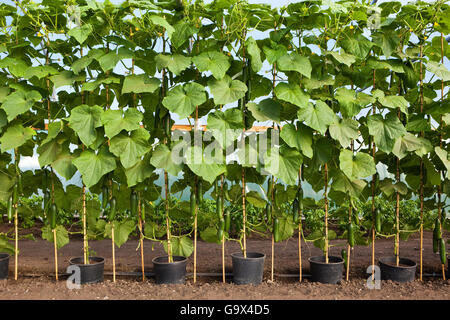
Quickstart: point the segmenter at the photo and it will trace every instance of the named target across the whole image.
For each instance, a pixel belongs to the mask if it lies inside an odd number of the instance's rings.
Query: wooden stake
[[[18,278],[18,205],[17,203],[13,206],[15,206],[15,214],[14,218],[15,230],[15,270],[14,277],[16,281]]]
[[[193,282],[196,283],[197,269],[197,242],[198,216],[198,207],[196,203],[195,207],[194,224],[194,267],[193,278]]]
[[[271,266],[271,280],[273,283],[274,279],[274,236],[272,232],[271,242],[272,240],[271,255],[272,253]],[[272,216],[272,220],[273,222],[273,218]]]
[[[243,252],[244,258],[247,258],[246,239],[246,202],[245,183],[245,172],[243,166],[241,171],[242,177],[242,195],[243,215]],[[242,138],[244,138],[244,135],[242,135]]]
[[[423,160],[421,157],[420,164],[420,261],[419,280],[422,281],[423,267],[423,223],[424,201],[424,196],[423,192],[424,192],[423,188],[424,182],[423,164]],[[422,61],[423,53],[423,47],[424,46],[420,45],[420,112],[423,113],[423,102],[424,104],[423,95],[423,65]],[[422,130],[420,134],[424,138],[424,133]]]
[[[58,280],[58,262],[57,245],[57,238],[56,229],[53,229],[54,242],[54,246],[55,264],[55,278],[57,282]]]
[[[324,172],[325,188],[324,192],[325,208],[325,253],[325,263],[327,263],[328,265],[329,259],[329,254],[328,249],[329,251],[328,244],[328,201],[327,197],[328,177],[328,170],[327,163],[325,163],[324,166]]]
[[[111,223],[111,231],[112,249],[112,257],[113,275],[113,282],[116,282],[116,271],[115,254],[115,246],[114,225],[112,221]]]
[[[299,266],[299,282],[302,282],[302,255],[301,238],[302,230],[301,225],[301,221],[298,226],[298,248]],[[298,218],[301,219],[301,218],[302,217]]]
[[[140,239],[140,243],[141,261],[142,281],[145,282],[145,272],[144,255],[144,251],[143,232],[142,216],[141,211],[141,199],[139,194],[138,207],[138,215],[139,221]]]
[[[165,198],[166,196],[165,202],[166,222],[166,227],[167,243],[168,261],[169,263],[173,262],[172,252],[171,243],[170,227],[169,220],[169,192],[168,180],[168,176],[167,171],[164,170],[165,190]]]
[[[84,264],[89,264],[88,251],[87,231],[86,212],[86,188],[84,184],[83,183],[82,192],[82,213],[83,233],[83,248]]]
[[[222,238],[222,280],[224,284],[226,282],[225,275],[225,235],[223,235]]]
[[[444,281],[446,280],[445,273],[445,264],[442,264],[442,277]]]
[[[347,252],[347,259],[346,276],[346,281],[349,281],[349,275],[351,256],[351,247],[349,243],[347,246],[348,247]]]

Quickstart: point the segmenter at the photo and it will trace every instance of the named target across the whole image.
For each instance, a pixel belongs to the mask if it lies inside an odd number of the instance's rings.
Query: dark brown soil
[[[112,283],[111,240],[89,241],[91,248],[97,255],[105,258],[105,281],[99,284],[85,285],[80,289],[69,290],[64,280],[54,282],[54,267],[53,244],[43,240],[20,240],[19,277],[18,281],[13,280],[14,260],[11,256],[9,281],[0,281],[0,299],[191,299],[273,299],[277,300],[296,299],[450,299],[450,281],[444,281],[440,278],[441,270],[439,255],[432,252],[432,235],[426,231],[424,243],[424,280],[405,284],[383,281],[380,290],[371,290],[366,287],[367,269],[371,264],[371,246],[354,248],[351,253],[351,264],[350,281],[344,281],[338,285],[328,285],[309,282],[307,276],[309,272],[308,257],[321,255],[321,251],[309,243],[302,243],[302,254],[304,282],[298,283],[298,250],[296,238],[275,245],[274,282],[270,281],[271,275],[271,244],[270,240],[250,239],[247,244],[248,251],[258,251],[266,254],[264,281],[260,286],[245,285],[238,286],[231,283],[231,278],[227,277],[227,283],[222,284],[221,246],[200,241],[198,245],[198,281],[194,284],[190,274],[185,285],[156,286],[151,277],[143,283],[141,278],[120,274],[126,272],[136,272],[140,270],[140,250],[136,239],[130,240],[120,248],[116,248],[116,269],[119,274],[117,282]],[[64,273],[69,263],[69,258],[82,255],[82,240],[72,238],[70,243],[58,252],[59,273]],[[405,242],[401,242],[400,249],[401,256],[419,262],[419,242],[416,236]],[[160,245],[144,241],[146,271],[152,272],[152,258],[165,254]],[[389,256],[393,254],[393,240],[383,240],[376,241],[376,257]],[[226,273],[232,272],[230,253],[239,251],[239,244],[229,241],[226,245]],[[340,256],[341,246],[335,246],[330,249],[330,255]],[[187,273],[193,272],[193,257],[188,260]],[[342,240],[332,241],[332,245],[345,244]],[[432,278],[433,273],[438,276]]]

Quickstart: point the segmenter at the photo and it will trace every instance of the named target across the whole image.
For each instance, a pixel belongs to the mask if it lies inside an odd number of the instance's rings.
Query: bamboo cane
[[[58,280],[58,262],[57,245],[57,233],[56,229],[53,229],[54,242],[54,246],[55,264],[55,278],[57,282]]]

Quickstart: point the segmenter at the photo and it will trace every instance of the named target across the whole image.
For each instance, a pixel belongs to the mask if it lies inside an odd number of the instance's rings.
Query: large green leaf
[[[103,112],[102,108],[96,105],[92,106],[85,105],[81,105],[72,109],[71,114],[68,120],[71,127],[78,135],[80,139],[84,145],[89,146],[94,143],[97,137],[96,128],[102,126],[101,117]]]
[[[189,23],[185,21],[181,20],[183,21],[180,21],[174,25],[174,31],[171,36],[171,43],[175,48],[179,48],[180,47],[192,36],[198,32],[198,29]]]
[[[139,160],[135,165],[125,170],[125,174],[127,178],[127,184],[130,188],[131,187],[143,181],[152,175],[154,168],[150,164],[149,158],[145,156],[143,160]]]
[[[262,100],[259,104],[252,102],[247,104],[247,107],[251,112],[254,118],[258,121],[264,122],[265,121],[274,121],[280,124],[280,115],[282,107],[280,103],[275,100],[270,98]]]
[[[388,113],[385,118],[378,114],[373,115],[369,116],[367,120],[367,124],[369,129],[369,134],[373,136],[376,144],[379,149],[384,152],[388,153],[392,152],[396,139],[400,137],[406,133],[406,130],[403,125],[398,118],[396,114],[392,113]]]
[[[350,36],[345,39],[341,42],[342,46],[345,51],[346,52],[355,56],[361,59],[362,59],[366,58],[370,51],[373,45],[373,43],[363,36],[359,34],[360,35],[354,36]]]
[[[130,132],[130,134],[126,133],[121,133],[112,138],[110,142],[110,150],[115,156],[120,157],[120,160],[124,168],[129,168],[136,164],[141,158],[144,155],[150,150],[150,146],[149,141],[150,135],[148,131],[143,128],[139,128]]]
[[[254,38],[250,36],[251,37],[247,38],[246,43],[247,51],[250,57],[251,66],[253,71],[257,72],[261,69],[263,64],[261,58],[261,53],[259,48]]]
[[[6,111],[8,121],[12,121],[15,117],[25,112],[30,110],[30,108],[39,100],[43,98],[38,91],[33,90],[28,92],[22,91],[17,91],[12,93],[6,97],[1,107]]]
[[[208,85],[214,97],[214,103],[217,105],[223,105],[234,102],[243,97],[247,90],[247,86],[242,82],[238,80],[233,80],[226,74],[221,80],[213,79],[208,81]]]
[[[157,68],[160,69],[167,68],[176,75],[178,75],[187,68],[188,68],[191,63],[191,58],[178,54],[169,55],[165,54],[160,54],[155,57],[155,59]]]
[[[311,76],[312,67],[310,62],[308,58],[300,55],[296,53],[290,53],[292,54],[287,54],[283,56],[278,59],[277,64],[278,68],[282,71],[294,71],[298,72],[308,78],[312,77]]]
[[[128,220],[120,221],[114,221],[110,223],[105,226],[105,236],[109,238],[111,238],[112,234],[112,226],[114,226],[114,241],[115,245],[120,248],[128,239],[128,238],[132,231],[134,231],[136,227],[136,223],[131,219],[126,219]]]
[[[227,147],[237,139],[242,133],[244,127],[243,122],[243,116],[242,111],[238,109],[232,108],[233,109],[228,109],[223,112],[218,110],[208,115],[207,124],[207,129],[211,131],[212,134],[222,147]]]
[[[383,92],[377,89],[373,92],[373,96],[376,97],[379,103],[384,106],[395,110],[399,108],[401,112],[407,114],[408,102],[403,96],[397,96],[393,95],[389,96],[385,96]]]
[[[130,108],[125,111],[121,110],[113,110],[109,109],[101,114],[101,121],[104,125],[105,131],[106,136],[111,139],[118,134],[123,130],[125,130],[129,132],[140,128],[140,123],[143,119],[143,115],[140,111],[135,108]]]
[[[18,124],[8,127],[6,131],[0,139],[1,149],[2,152],[22,146],[24,144],[33,137],[37,133],[32,128],[28,127],[24,127],[20,124]]]
[[[41,79],[45,77],[50,75],[54,75],[58,73],[58,71],[54,68],[50,66],[46,65],[40,65],[38,66],[33,66],[28,68],[25,73],[24,78],[29,79],[33,78],[31,77],[37,77],[35,78]]]
[[[298,85],[290,83],[279,83],[275,88],[274,92],[275,92],[277,98],[281,100],[289,102],[301,108],[307,107],[309,100],[309,95],[302,90]]]
[[[122,94],[129,93],[147,93],[145,92],[153,93],[157,89],[158,89],[160,84],[160,80],[156,78],[150,78],[144,74],[137,75],[130,75],[124,78],[122,90]]]
[[[192,240],[187,236],[184,236],[180,237],[172,237],[171,240],[171,244],[172,254],[175,255],[179,256],[188,257],[192,254],[194,249]],[[167,241],[163,241],[164,249],[167,253]]]
[[[356,60],[354,55],[348,54],[343,51],[342,51],[339,53],[335,51],[329,51],[326,53],[330,55],[340,63],[342,63],[348,66],[349,68]]]
[[[318,131],[324,135],[329,125],[335,122],[336,118],[335,114],[329,106],[325,103],[319,100],[315,105],[308,103],[307,107],[303,108],[298,111],[298,119],[301,121],[305,121],[306,124],[313,129]]]
[[[178,175],[182,169],[182,161],[175,161],[175,155],[172,155],[172,150],[170,150],[168,146],[164,144],[159,144],[153,152],[151,157],[150,162],[155,168],[164,169],[169,173],[174,176],[178,176]]]
[[[376,169],[374,160],[372,156],[368,154],[363,152],[359,152],[355,154],[351,151],[346,149],[342,149],[339,157],[340,165],[340,169],[346,174],[349,179],[353,180],[370,176],[376,173]]]
[[[284,45],[275,43],[276,42],[272,42],[272,46],[271,47],[265,46],[263,46],[263,51],[269,64],[273,64],[287,53],[287,49]]]
[[[420,139],[420,138],[415,136],[412,134],[407,132],[402,136],[397,138],[394,145],[392,152],[392,153],[400,159],[402,159],[409,154],[407,153],[409,152],[413,152],[422,148],[423,143]]]
[[[445,65],[432,61],[429,61],[427,64],[427,69],[431,72],[433,73],[442,80],[445,81],[450,81],[450,72],[445,66]]]
[[[297,227],[297,226],[293,221],[291,217],[280,217],[282,218],[278,218],[279,222],[279,241],[284,241],[289,239],[293,236],[294,232],[294,231]]]
[[[56,172],[67,180],[70,180],[76,172],[77,170],[73,163],[73,160],[77,158],[75,154],[71,154],[68,146],[65,148],[63,147],[62,151],[58,154],[51,164],[52,167]]]
[[[201,85],[195,82],[191,82],[184,85],[179,85],[169,91],[168,95],[163,99],[163,105],[172,112],[174,112],[178,114],[180,118],[185,118],[191,115],[195,108],[200,105],[204,103],[207,99],[205,88]]]
[[[298,122],[298,126],[297,128],[292,124],[287,124],[283,126],[281,131],[280,136],[286,143],[289,147],[294,148],[302,152],[302,154],[309,158],[313,157],[312,141],[313,135],[313,131],[308,127]]]
[[[50,77],[49,78],[53,83],[54,84],[54,88],[57,89],[63,86],[72,86],[75,81],[79,81],[83,80],[84,77],[81,75],[77,76],[72,72],[68,70],[66,70]]]
[[[375,101],[372,97],[367,95],[363,93],[359,93],[355,96],[355,91],[345,88],[339,88],[336,92],[335,97],[339,103],[341,112],[344,117],[348,117],[350,118],[356,116],[361,110],[364,106]]]
[[[198,146],[194,146],[188,148],[186,152],[186,163],[191,170],[198,176],[202,177],[202,178],[212,184],[216,178],[221,174],[226,172],[226,166],[223,161],[220,161],[214,157],[214,155],[207,153]],[[219,156],[219,160],[223,160],[221,156]]]
[[[114,155],[109,152],[106,147],[102,147],[97,153],[89,149],[82,152],[79,157],[73,160],[73,164],[75,165],[80,172],[84,183],[88,188],[96,184],[103,176],[109,172],[113,171],[116,167],[116,161]]]
[[[436,154],[445,166],[447,174],[446,175],[447,178],[450,178],[450,162],[448,154],[445,150],[439,147],[435,147],[435,149],[434,149]]]
[[[400,41],[400,37],[397,32],[388,30],[382,30],[381,32],[377,32],[372,36],[373,42],[383,50],[383,53],[386,58],[390,57],[393,52],[397,50],[397,48],[399,45]]]
[[[350,179],[348,176],[341,172],[340,172],[335,176],[333,177],[333,181],[331,186],[334,191],[338,191],[344,193],[344,194],[348,194],[353,197],[359,197],[361,193],[366,185],[366,183],[364,180],[356,179]]]
[[[264,160],[264,169],[278,178],[282,179],[286,184],[290,185],[294,185],[297,180],[300,167],[303,161],[302,156],[297,150],[284,145],[279,148],[273,149],[265,155]]]
[[[93,28],[91,24],[85,24],[81,26],[78,26],[68,31],[68,35],[75,38],[79,44],[83,44],[84,42],[89,36],[93,31]]]
[[[55,229],[56,233],[56,241],[57,249],[60,249],[69,243],[69,236],[68,232],[65,228],[65,227],[61,225],[57,225]],[[42,239],[44,239],[52,243],[54,243],[55,240],[53,231],[48,224],[41,229],[42,233],[41,235]]]
[[[332,123],[329,127],[329,131],[332,138],[339,141],[342,147],[346,148],[350,145],[352,140],[357,139],[359,135],[358,130],[358,121],[351,119],[343,119]]]
[[[38,160],[41,168],[52,163],[62,151],[62,146],[55,140],[51,141],[41,145],[37,148],[37,152],[39,155]]]
[[[165,18],[165,17],[160,16],[156,15],[151,15],[150,17],[149,15],[149,20],[154,24],[163,27],[169,37],[170,39],[175,31],[175,30],[173,26],[169,24]]]
[[[230,64],[229,59],[226,55],[220,52],[214,51],[208,51],[202,53],[199,55],[192,58],[192,60],[197,67],[199,71],[203,72],[210,71],[216,79],[220,79],[224,77],[226,73],[226,71],[230,68]]]

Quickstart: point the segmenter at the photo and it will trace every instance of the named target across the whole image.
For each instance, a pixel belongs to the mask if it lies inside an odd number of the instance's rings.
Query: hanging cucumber
[[[9,222],[11,222],[13,218],[13,198],[11,195],[8,199],[7,204],[7,217]]]
[[[116,208],[117,202],[115,197],[113,196],[109,201],[109,206],[108,221],[113,221],[116,215]]]
[[[443,265],[445,264],[447,259],[446,254],[445,241],[442,237],[440,240],[440,244],[439,249],[441,262]]]
[[[375,224],[375,229],[377,233],[380,233],[381,231],[381,224],[382,226],[381,219],[381,213],[379,209],[377,208],[376,207],[374,212]]]
[[[137,216],[138,210],[138,196],[136,192],[137,191],[132,191],[131,195],[130,196],[130,213],[132,217]]]
[[[16,204],[18,203],[19,193],[18,188],[18,184],[16,183],[13,188],[13,203]]]
[[[229,208],[226,208],[224,211],[225,227],[225,231],[228,232],[229,232],[231,224],[231,214]]]
[[[109,195],[109,190],[107,186],[105,184],[102,188],[102,208],[105,209],[107,207]]]
[[[433,236],[433,252],[436,253],[439,251],[439,247],[440,243],[439,244],[439,239],[435,239]]]
[[[216,214],[219,219],[222,219],[223,218],[222,214],[223,214],[222,206],[222,202],[220,198],[221,197],[217,197],[216,202]]]
[[[341,256],[344,261],[344,266],[346,270],[347,268],[348,261],[348,257],[347,250],[346,249],[342,249],[341,252]]]
[[[190,199],[190,212],[192,217],[196,216],[195,215],[196,199],[196,197],[195,192],[191,192]]]
[[[293,212],[293,222],[296,223],[298,222],[299,214],[299,203],[298,199],[294,199],[292,208]]]
[[[349,223],[347,228],[348,234],[348,244],[351,246],[349,247],[354,247],[355,243],[355,241],[354,228],[352,223]]]
[[[230,195],[229,194],[228,185],[229,184],[225,183],[223,188],[224,194],[224,198],[229,201],[231,201]]]
[[[280,232],[279,228],[280,228],[279,224],[279,220],[276,216],[274,219],[273,230],[274,241],[277,242],[280,240]]]
[[[51,228],[53,231],[56,227],[57,215],[57,207],[55,203],[53,203],[50,205],[49,214],[49,219],[48,221]]]
[[[48,171],[44,169],[42,173],[42,190],[45,191],[47,190],[48,186]]]
[[[197,184],[197,196],[196,194],[197,199],[197,203],[198,205],[202,203],[203,201],[203,199],[202,180],[199,180]]]
[[[270,203],[267,203],[265,210],[266,219],[268,224],[271,224],[272,220],[272,207]]]
[[[225,221],[223,218],[219,220],[218,234],[216,235],[218,235],[218,239],[221,240],[222,240],[224,234],[225,228]]]
[[[141,219],[144,223],[145,222],[146,214],[145,203],[143,200],[141,203]]]
[[[270,179],[269,178],[268,183],[267,198],[270,199],[271,199],[273,186],[272,183],[272,179],[274,178]]]
[[[50,201],[51,196],[49,191],[46,191],[44,194],[43,200],[44,208],[44,213],[47,213],[48,212],[48,208]]]

